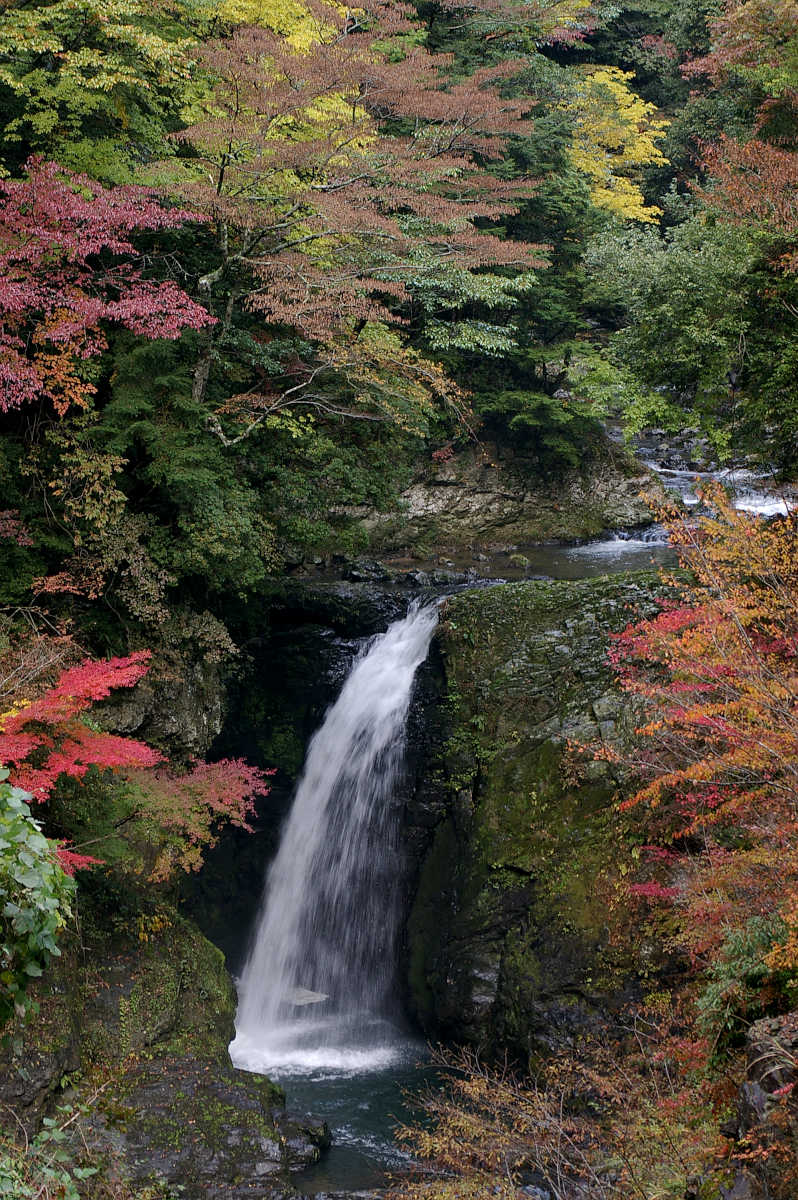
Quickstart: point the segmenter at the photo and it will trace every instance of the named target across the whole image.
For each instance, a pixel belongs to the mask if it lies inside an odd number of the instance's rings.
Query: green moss
[[[613,853],[613,801],[618,785],[606,770],[576,779],[569,767],[568,743],[617,736],[626,718],[606,660],[608,633],[629,623],[635,607],[650,613],[659,583],[655,573],[645,572],[577,582],[535,581],[461,593],[445,605],[440,637],[448,690],[448,736],[432,771],[447,781],[450,818],[440,827],[424,864],[410,924],[410,987],[416,1011],[427,1029],[513,1046],[527,1046],[533,1013],[542,1002],[571,1007],[577,999],[618,985],[628,965],[605,945],[606,912],[599,884]]]

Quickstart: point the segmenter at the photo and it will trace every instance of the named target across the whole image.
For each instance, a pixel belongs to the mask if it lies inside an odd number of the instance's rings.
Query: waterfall
[[[229,1050],[234,1064],[249,1070],[312,1070],[322,1067],[360,1069],[389,1061],[397,1035],[387,1018],[393,989],[399,873],[398,813],[393,802],[403,760],[405,727],[415,673],[426,657],[437,620],[437,605],[416,606],[361,650],[338,697],[312,739],[275,860],[269,871],[252,949],[241,976],[235,1038]]]

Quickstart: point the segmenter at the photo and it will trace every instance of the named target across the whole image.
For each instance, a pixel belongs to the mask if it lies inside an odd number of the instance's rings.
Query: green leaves
[[[37,3],[5,7],[0,28],[0,106],[7,161],[24,161],[32,150],[56,157],[63,164],[106,182],[128,182],[142,158],[165,157],[172,153],[165,133],[177,117],[190,74],[189,42],[173,30],[163,37],[164,21],[156,22],[148,5],[137,0],[41,0]]]
[[[24,1016],[29,1006],[25,992],[31,979],[40,977],[52,957],[60,954],[56,939],[71,912],[71,900],[74,893],[74,882],[62,869],[57,860],[55,844],[44,837],[37,821],[32,818],[28,804],[31,796],[5,782],[8,773],[3,770],[0,774],[0,1027],[15,1014]],[[2,1166],[0,1161],[0,1195],[3,1195]]]

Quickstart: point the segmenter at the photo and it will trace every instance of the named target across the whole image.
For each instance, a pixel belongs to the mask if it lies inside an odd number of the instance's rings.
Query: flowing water
[[[251,951],[240,978],[236,1036],[229,1050],[235,1066],[295,1082],[289,1089],[292,1105],[301,1104],[310,1083],[309,1106],[321,1117],[351,1091],[350,1140],[366,1159],[369,1140],[388,1143],[388,1128],[375,1130],[367,1096],[385,1084],[385,1072],[407,1069],[421,1056],[421,1048],[401,1031],[395,1008],[395,971],[401,876],[397,793],[402,771],[406,720],[416,671],[426,657],[438,617],[436,604],[418,605],[363,647],[338,697],[312,739],[275,860],[270,868]],[[386,1104],[379,1103],[380,1119],[387,1126]],[[347,1131],[336,1122],[339,1143]],[[371,1088],[362,1080],[372,1074]]]
[[[386,1171],[403,1159],[392,1138],[394,1119],[405,1116],[402,1088],[418,1087],[424,1047],[403,1031],[395,1003],[401,869],[398,792],[402,774],[405,726],[415,674],[427,655],[437,621],[437,604],[414,604],[406,617],[393,623],[385,633],[364,644],[337,699],[309,744],[304,768],[266,884],[251,950],[240,978],[236,1036],[229,1050],[236,1067],[266,1073],[286,1086],[291,1108],[326,1119],[333,1129],[334,1147],[321,1163],[296,1179],[306,1191],[379,1186]],[[630,531],[616,531],[583,546],[524,547],[523,567],[506,551],[467,565],[474,577],[544,576],[573,579],[667,562],[673,554],[661,525]],[[700,472],[650,461],[649,465],[688,508],[698,504],[697,486],[705,479],[719,478],[733,489],[737,508],[768,516],[787,511],[791,504],[768,488],[767,481],[750,472]]]

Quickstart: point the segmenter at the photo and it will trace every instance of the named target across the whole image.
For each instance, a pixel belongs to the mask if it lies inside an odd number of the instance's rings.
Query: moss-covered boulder
[[[157,918],[141,922],[133,935],[92,932],[88,946],[75,940],[38,991],[38,1013],[23,1031],[19,1051],[6,1050],[0,1065],[0,1101],[8,1104],[31,1132],[57,1103],[89,1104],[81,1123],[82,1135],[108,1179],[163,1188],[187,1198],[294,1197],[289,1172],[317,1159],[330,1140],[324,1124],[286,1117],[282,1092],[268,1078],[234,1070],[226,1050],[233,1033],[235,995],[222,955],[189,920],[164,907]]]
[[[651,613],[660,583],[655,573],[645,572],[574,582],[534,581],[465,592],[446,603],[438,640],[445,680],[446,727],[440,749],[429,764],[409,817],[412,824],[435,827],[423,860],[408,928],[408,976],[411,1009],[429,1036],[469,1040],[494,1050],[509,1048],[523,1058],[575,1032],[624,982],[627,964],[607,939],[606,865],[613,852],[613,800],[618,787],[607,765],[593,762],[575,774],[567,744],[619,739],[627,717],[624,698],[616,691],[606,659],[609,632],[624,627],[636,612]]]

